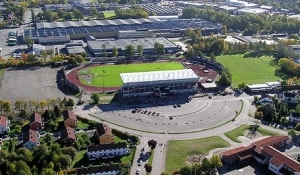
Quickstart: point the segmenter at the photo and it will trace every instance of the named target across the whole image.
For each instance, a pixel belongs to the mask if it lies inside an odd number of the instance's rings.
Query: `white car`
[[[140,169],[137,169],[136,174],[140,174]]]

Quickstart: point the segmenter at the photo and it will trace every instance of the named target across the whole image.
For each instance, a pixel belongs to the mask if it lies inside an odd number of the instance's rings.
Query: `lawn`
[[[80,129],[88,128],[89,124],[83,122],[79,120],[78,119],[77,128]]]
[[[244,124],[237,128],[228,132],[224,133],[224,135],[233,141],[238,143],[242,143],[241,142],[238,138],[240,136],[244,136],[244,132],[249,129],[249,125]],[[278,135],[278,133],[268,130],[264,129],[260,127],[257,130],[261,135],[266,136]]]
[[[275,76],[275,73],[276,67],[270,65],[270,61],[274,58],[266,56],[265,56],[257,58],[244,58],[243,55],[237,54],[235,55],[222,55],[217,57],[217,61],[224,65],[224,67],[229,67],[230,73],[231,71],[233,83],[232,84],[233,86],[237,86],[240,82],[244,82],[247,84],[263,83],[264,82],[279,80],[280,78]]]
[[[122,82],[120,77],[120,73],[124,73],[145,72],[153,71],[174,70],[179,70],[184,69],[184,66],[179,62],[161,62],[159,63],[153,63],[139,64],[117,65],[109,65],[92,67],[81,70],[77,73],[80,75],[80,79],[81,83],[85,84],[90,86],[103,87],[103,80],[104,82],[104,86],[107,87],[118,87],[122,85]],[[87,78],[87,73],[91,77]],[[85,75],[85,78],[82,77],[82,75]],[[103,73],[103,69],[104,71],[106,73]],[[91,80],[86,80],[89,79]]]
[[[116,15],[114,11],[105,11],[103,12],[106,19],[109,18],[114,17]]]
[[[218,136],[212,136],[214,137],[203,138],[201,139],[177,141],[169,141],[168,143],[168,147],[166,159],[166,170],[170,175],[173,171],[177,170],[186,165],[186,160],[188,156],[203,154],[205,154],[209,152],[209,151],[217,148],[221,148],[230,146],[228,142],[225,141],[225,140]]]

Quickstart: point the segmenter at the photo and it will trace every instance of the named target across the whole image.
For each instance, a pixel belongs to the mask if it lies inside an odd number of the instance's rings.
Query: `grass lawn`
[[[105,11],[103,12],[105,17],[106,18],[114,17],[116,15],[114,11]]]
[[[84,159],[84,158],[86,151],[87,150],[83,150],[78,152],[77,152],[73,161],[70,167],[73,168],[75,164],[79,164],[77,163],[79,162]]]
[[[244,132],[249,129],[249,125],[245,125],[245,124],[237,128],[228,132],[224,133],[224,135],[233,141],[238,143],[242,143],[241,142],[238,138],[240,136],[244,136]],[[260,127],[257,130],[258,132],[264,136],[267,136],[278,135],[278,133],[268,130],[264,129]]]
[[[186,165],[186,160],[188,156],[194,155],[205,154],[209,152],[211,150],[218,148],[228,147],[230,144],[220,137],[218,136],[214,136],[212,137],[192,140],[174,141],[169,141],[168,143],[168,147],[166,159],[166,170],[170,175],[173,171],[177,170]]]
[[[184,66],[179,62],[162,62],[158,63],[153,63],[139,64],[117,65],[109,65],[92,67],[81,70],[77,73],[80,75],[85,75],[89,74],[91,77],[91,82],[87,82],[87,78],[80,78],[80,81],[84,84],[92,86],[103,87],[103,79],[104,81],[104,86],[107,87],[118,87],[122,85],[122,82],[120,77],[120,73],[146,72],[153,71],[174,70],[179,70],[184,69]],[[104,77],[103,76],[103,70],[105,70]]]
[[[229,131],[223,134],[227,137],[233,141],[238,143],[242,143],[241,142],[238,138],[240,136],[244,136],[244,132],[249,129],[249,125],[244,125],[246,124],[242,125],[239,127],[233,130]]]
[[[83,122],[79,120],[78,119],[77,128],[79,129],[83,129],[88,127],[90,125],[88,124]]]
[[[135,148],[132,148],[130,154],[126,156],[121,158],[122,165],[123,164],[127,164],[131,165],[131,163],[134,158]]]
[[[148,164],[152,166],[153,158],[154,154],[154,150],[151,150],[151,154],[148,160]]]
[[[264,82],[279,80],[280,78],[275,76],[275,72],[276,68],[268,63],[274,58],[266,56],[265,56],[257,58],[244,58],[242,54],[237,54],[235,55],[222,55],[217,57],[217,61],[224,65],[224,67],[229,67],[231,74],[232,74],[233,86],[237,86],[240,82],[244,82],[247,84],[263,83]]]

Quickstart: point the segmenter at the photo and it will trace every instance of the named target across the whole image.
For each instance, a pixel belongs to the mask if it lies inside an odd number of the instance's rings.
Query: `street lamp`
[[[103,71],[103,77],[102,75],[103,79],[103,94],[104,92],[104,84],[105,86],[104,80],[104,76],[105,70],[103,68],[102,73]]]

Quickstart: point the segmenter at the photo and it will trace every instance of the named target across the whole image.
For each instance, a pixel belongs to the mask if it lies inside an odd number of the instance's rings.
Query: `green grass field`
[[[105,11],[103,12],[105,17],[106,18],[110,18],[115,16],[116,15],[114,11]]]
[[[237,54],[235,55],[222,55],[217,57],[217,61],[224,65],[224,67],[229,67],[230,73],[231,71],[233,81],[232,85],[237,86],[240,82],[244,82],[247,84],[261,83],[271,81],[279,80],[280,78],[276,77],[275,74],[276,67],[270,65],[270,61],[274,58],[266,56],[265,56],[257,58],[244,58],[243,55]]]
[[[103,87],[103,79],[104,81],[104,86],[107,87],[118,87],[122,85],[122,82],[120,77],[120,73],[124,73],[145,72],[154,71],[173,70],[177,70],[184,69],[184,66],[179,62],[162,62],[158,63],[149,63],[143,64],[113,65],[109,65],[93,67],[87,68],[79,71],[78,73],[79,75],[88,74],[91,76],[91,81],[89,82],[84,78],[80,77],[81,84],[82,83],[90,86]],[[105,70],[104,77],[103,76],[103,70]]]
[[[225,133],[223,134],[227,137],[233,141],[238,143],[242,143],[241,142],[238,138],[240,136],[244,136],[244,132],[249,129],[250,126],[245,124],[237,128],[232,130]],[[257,130],[261,135],[266,136],[278,135],[278,133],[268,130],[264,129],[260,127]]]
[[[229,143],[225,141],[225,140],[218,136],[212,136],[214,137],[203,138],[201,139],[177,141],[170,141],[168,144],[168,148],[166,158],[166,172],[170,173],[171,175],[173,171],[178,170],[182,167],[186,165],[186,161],[188,156],[204,154],[208,153],[211,150],[218,148],[228,147]]]

